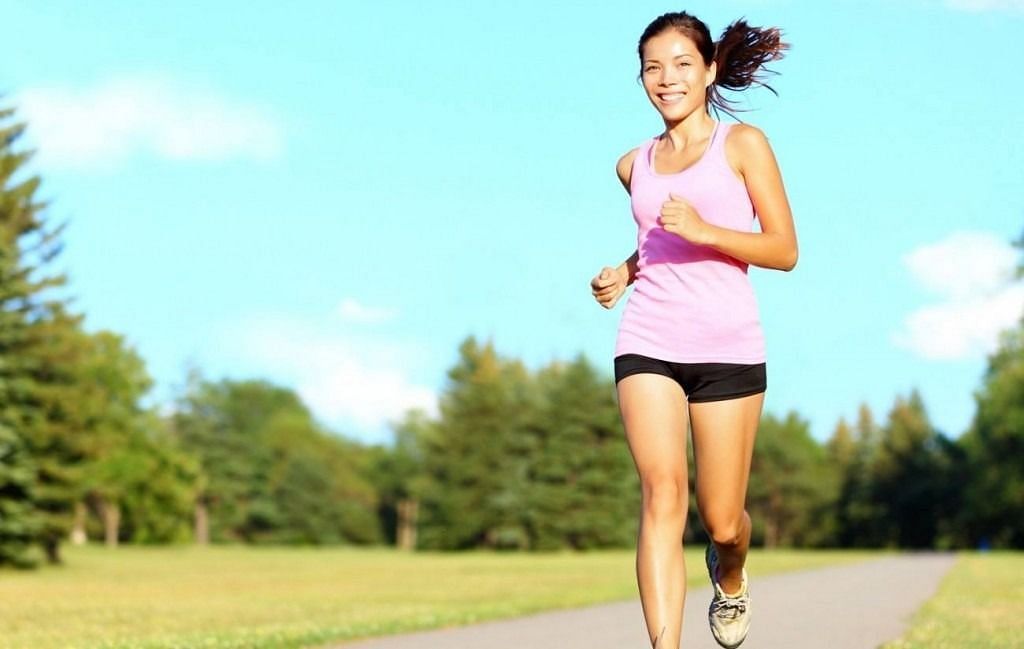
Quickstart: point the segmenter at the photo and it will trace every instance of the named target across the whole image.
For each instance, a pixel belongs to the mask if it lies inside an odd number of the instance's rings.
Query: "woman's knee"
[[[738,545],[742,540],[745,512],[741,512],[739,517],[720,514],[705,516],[704,521],[707,532],[716,544],[724,546]]]
[[[664,476],[642,480],[642,495],[643,507],[646,514],[662,517],[674,517],[685,516],[688,508],[689,490],[685,476]]]

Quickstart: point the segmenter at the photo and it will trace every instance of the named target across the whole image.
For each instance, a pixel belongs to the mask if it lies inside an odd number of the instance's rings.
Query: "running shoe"
[[[705,560],[714,591],[713,597],[709,608],[709,621],[712,633],[719,645],[728,649],[734,649],[742,643],[747,635],[750,623],[750,601],[748,581],[745,568],[742,569],[742,578],[740,592],[734,595],[727,595],[722,589],[716,578],[718,564],[717,555],[713,543],[708,545],[705,554]]]

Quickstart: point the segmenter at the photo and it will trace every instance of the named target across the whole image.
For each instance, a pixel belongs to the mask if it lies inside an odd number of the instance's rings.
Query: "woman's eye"
[[[680,62],[679,65],[682,66],[688,66],[691,64],[688,62]]]

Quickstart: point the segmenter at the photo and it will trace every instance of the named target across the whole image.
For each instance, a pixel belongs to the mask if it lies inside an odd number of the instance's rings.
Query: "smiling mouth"
[[[679,102],[683,97],[685,93],[680,92],[678,93],[670,93],[658,94],[657,96],[662,103],[669,104],[674,104]]]

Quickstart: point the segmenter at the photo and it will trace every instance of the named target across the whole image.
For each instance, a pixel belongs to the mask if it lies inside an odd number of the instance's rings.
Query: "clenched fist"
[[[616,270],[607,266],[602,269],[600,273],[591,280],[592,293],[599,304],[603,306],[607,309],[611,309],[615,304],[621,295],[625,292],[627,285],[627,280]]]
[[[695,244],[705,245],[709,242],[708,231],[708,224],[702,219],[693,206],[682,197],[670,192],[670,199],[663,203],[658,221],[663,229]]]

